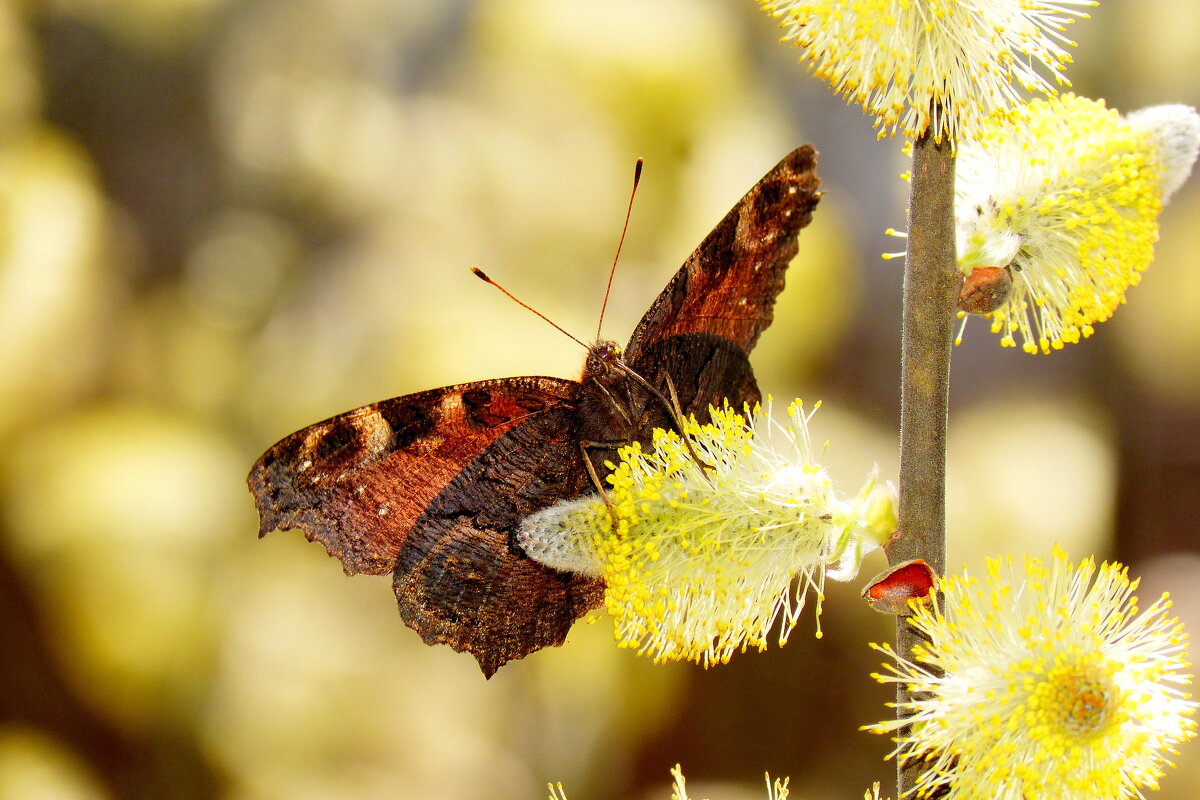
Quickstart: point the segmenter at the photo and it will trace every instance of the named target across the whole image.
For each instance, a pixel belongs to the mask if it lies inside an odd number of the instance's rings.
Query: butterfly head
[[[593,379],[603,384],[612,384],[623,378],[628,371],[621,359],[621,350],[615,342],[607,340],[599,340],[594,345],[590,346],[584,368],[584,380]]]

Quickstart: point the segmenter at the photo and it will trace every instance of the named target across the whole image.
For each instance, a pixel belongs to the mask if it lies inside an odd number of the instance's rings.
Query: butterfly
[[[589,347],[580,381],[537,376],[503,378],[448,386],[389,399],[343,413],[293,433],[265,450],[247,478],[260,515],[260,537],[275,529],[298,529],[340,561],[347,574],[391,574],[402,620],[430,643],[473,654],[487,678],[504,664],[544,647],[561,645],[572,623],[603,602],[603,579],[556,571],[525,556],[515,537],[522,519],[559,501],[595,492],[620,446],[635,441],[649,444],[654,428],[674,427],[672,407],[707,422],[710,405],[753,403],[761,397],[747,356],[772,319],[775,300],[784,285],[784,272],[797,251],[797,238],[820,198],[815,149],[805,145],[786,156],[739,201],[689,257],[646,312],[624,349],[604,339]]]

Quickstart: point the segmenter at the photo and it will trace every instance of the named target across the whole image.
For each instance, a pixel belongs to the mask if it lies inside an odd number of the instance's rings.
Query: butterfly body
[[[340,561],[347,573],[391,574],[402,619],[430,644],[442,643],[473,654],[488,677],[504,663],[546,646],[561,644],[574,621],[602,602],[604,586],[600,579],[556,571],[526,557],[514,537],[521,519],[556,502],[597,491],[592,474],[603,477],[619,446],[636,440],[648,445],[654,429],[673,425],[666,399],[674,393],[683,411],[705,421],[710,404],[754,402],[760,397],[747,354],[771,319],[774,299],[783,286],[783,273],[796,250],[796,236],[818,201],[814,151],[806,146],[790,154],[750,191],[695,251],[647,312],[624,351],[605,339],[589,347],[580,381],[537,376],[498,379],[445,387],[387,400],[347,412],[289,435],[266,451],[250,471],[249,484],[261,514],[260,536],[276,528],[298,528]]]

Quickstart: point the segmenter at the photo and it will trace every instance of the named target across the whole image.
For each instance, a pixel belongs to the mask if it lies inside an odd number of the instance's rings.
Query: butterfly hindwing
[[[602,601],[603,581],[553,570],[526,557],[515,544],[514,534],[523,518],[562,499],[595,490],[583,466],[577,431],[577,409],[561,406],[514,427],[466,467],[427,507],[401,550],[394,575],[394,588],[404,621],[419,632],[428,645],[442,643],[473,654],[488,677],[503,664],[540,648],[561,644],[574,621]]]
[[[347,573],[385,574],[392,571],[405,538],[428,504],[481,452],[515,426],[558,407],[573,405],[579,389],[577,382],[545,377],[521,377],[462,384],[394,398],[346,412],[291,434],[268,449],[253,466],[248,481],[260,514],[260,537],[273,529],[297,528],[339,559]]]
[[[673,386],[681,409],[685,415],[695,416],[702,424],[710,421],[709,406],[721,407],[726,402],[740,410],[745,403],[753,404],[760,400],[760,393],[746,352],[729,340],[712,334],[686,334],[670,336],[644,351],[641,361],[629,366],[665,395]],[[662,403],[651,403],[648,408],[649,412],[646,427],[638,438],[646,442],[652,440],[652,428],[670,428],[674,426]]]

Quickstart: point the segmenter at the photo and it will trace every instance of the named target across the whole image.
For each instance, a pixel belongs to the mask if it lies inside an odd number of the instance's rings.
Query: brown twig
[[[954,158],[949,141],[936,142],[927,134],[914,143],[907,251],[904,274],[901,373],[901,458],[899,478],[899,536],[887,547],[890,564],[921,558],[939,575],[945,574],[945,478],[950,362],[955,316],[955,304],[961,279],[956,262],[954,219]],[[910,789],[919,775],[924,762],[900,760],[898,797]],[[897,617],[897,653],[909,658],[918,639],[902,617]],[[906,687],[899,686],[897,701],[902,704],[908,701]]]

